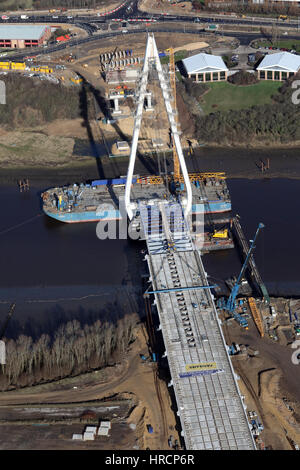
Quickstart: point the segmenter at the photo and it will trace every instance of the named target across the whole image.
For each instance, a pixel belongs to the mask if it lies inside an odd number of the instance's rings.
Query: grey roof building
[[[257,68],[259,79],[275,80],[283,80],[297,73],[300,69],[300,56],[287,52],[273,53],[275,54],[266,55],[262,61]]]
[[[24,40],[28,39],[37,40],[44,34],[45,29],[45,25],[0,25],[0,39],[19,40]]]
[[[43,44],[51,35],[51,28],[47,25],[8,25],[0,24],[0,47],[21,48],[36,46]]]
[[[215,81],[226,80],[227,76],[228,69],[225,64],[222,58],[218,56],[213,55],[204,53],[200,53],[193,56],[187,58],[182,61],[187,74],[189,78],[191,78],[195,81]]]

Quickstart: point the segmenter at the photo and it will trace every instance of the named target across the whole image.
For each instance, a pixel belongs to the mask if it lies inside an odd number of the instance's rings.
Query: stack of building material
[[[109,435],[109,431],[111,428],[111,422],[109,421],[102,421],[98,430],[98,436],[107,436]]]
[[[95,437],[97,433],[97,427],[95,426],[87,426],[84,433],[83,438],[83,440],[94,440]]]
[[[73,440],[82,440],[83,438],[82,434],[73,434],[72,439]]]

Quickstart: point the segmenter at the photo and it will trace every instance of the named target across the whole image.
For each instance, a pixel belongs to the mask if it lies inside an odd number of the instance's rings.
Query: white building
[[[189,79],[190,77],[193,81],[200,82],[223,81],[227,79],[227,75],[228,69],[225,64],[222,58],[218,56],[213,55],[204,53],[200,53],[193,56],[187,58],[182,61]]]
[[[292,76],[300,70],[300,56],[287,52],[273,53],[275,54],[266,55],[262,61],[257,68],[258,74],[258,78],[262,80],[279,80],[279,81],[287,79],[290,76]]]
[[[85,441],[90,440],[94,440],[95,436],[96,435],[92,432],[84,432],[83,436],[83,440]]]

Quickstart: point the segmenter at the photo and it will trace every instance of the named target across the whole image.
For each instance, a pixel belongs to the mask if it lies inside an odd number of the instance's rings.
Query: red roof
[[[66,40],[70,39],[69,35],[65,35],[67,36],[61,36],[56,38],[56,41],[60,42],[63,41],[68,41]]]

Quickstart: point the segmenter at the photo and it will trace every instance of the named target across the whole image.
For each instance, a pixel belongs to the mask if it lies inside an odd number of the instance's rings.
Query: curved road
[[[138,0],[125,0],[120,7],[116,9],[111,13],[104,16],[82,15],[71,16],[67,13],[58,15],[41,15],[37,14],[29,16],[27,20],[22,20],[20,15],[11,15],[7,21],[0,18],[0,24],[29,23],[29,24],[40,23],[47,23],[68,24],[76,26],[83,29],[87,32],[88,36],[84,38],[69,41],[65,44],[51,45],[45,48],[41,49],[36,48],[24,51],[16,52],[16,54],[10,56],[10,59],[22,59],[27,56],[33,54],[47,54],[56,51],[62,50],[68,47],[77,46],[81,44],[120,35],[123,36],[122,31],[115,31],[107,33],[97,33],[98,27],[102,23],[113,20],[126,21],[130,20],[134,24],[140,24],[141,28],[131,31],[126,34],[134,34],[146,32],[164,32],[169,33],[170,31],[165,23],[174,23],[183,22],[193,24],[195,19],[194,16],[156,14],[152,14],[141,12],[138,8]],[[201,23],[235,24],[267,26],[274,24],[282,26],[286,28],[299,27],[299,22],[296,20],[286,23],[280,22],[271,18],[254,18],[250,19],[234,18],[228,18],[220,16],[200,16],[199,17]],[[233,36],[240,40],[241,45],[247,45],[251,40],[261,36],[261,34],[255,34],[235,32],[223,32],[222,36]],[[182,27],[178,24],[178,28],[172,29],[171,33],[178,33],[199,34],[200,30],[188,29],[188,26]],[[156,22],[152,26],[145,28],[143,22],[150,21]],[[289,39],[295,39],[299,36],[293,36],[289,35]]]

